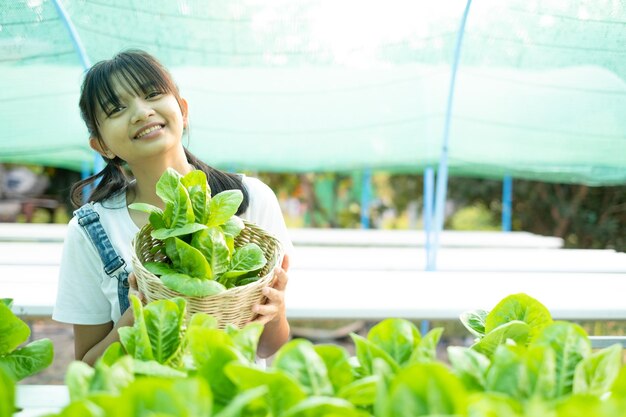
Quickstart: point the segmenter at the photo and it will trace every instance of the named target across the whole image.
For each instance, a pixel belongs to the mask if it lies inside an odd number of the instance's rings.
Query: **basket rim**
[[[159,277],[146,269],[137,252],[139,248],[137,245],[138,237],[150,229],[155,230],[149,222],[143,226],[135,235],[131,243],[131,260],[133,264],[133,270],[138,269],[135,275],[137,280],[146,280],[147,277],[154,285],[160,286],[160,290],[169,291],[177,297],[181,297],[191,302],[196,301],[202,301],[217,300],[224,298],[238,297],[240,292],[249,291],[255,291],[257,287],[263,288],[272,284],[274,277],[274,271],[277,266],[281,265],[285,254],[283,245],[278,238],[264,229],[257,225],[242,218],[245,226],[260,232],[273,240],[276,248],[271,259],[266,259],[270,266],[267,273],[259,277],[259,279],[250,283],[240,286],[231,287],[220,293],[206,296],[190,296],[182,294],[165,286]]]

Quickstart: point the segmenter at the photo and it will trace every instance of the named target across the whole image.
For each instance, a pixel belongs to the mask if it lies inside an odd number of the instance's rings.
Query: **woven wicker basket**
[[[272,283],[274,269],[282,257],[281,245],[278,240],[254,224],[244,221],[245,227],[235,239],[235,248],[239,247],[249,243],[255,243],[262,249],[267,262],[260,272],[260,279],[247,285],[232,288],[215,295],[203,297],[192,297],[183,295],[164,286],[160,278],[148,271],[142,264],[148,262],[161,262],[167,259],[163,249],[156,249],[163,243],[152,238],[150,234],[153,229],[150,224],[143,227],[138,233],[132,243],[132,263],[139,290],[144,294],[147,302],[162,299],[169,299],[175,297],[183,297],[187,302],[187,317],[198,312],[202,312],[212,315],[217,319],[219,327],[224,328],[228,323],[241,327],[253,320],[257,315],[251,311],[254,305],[263,304],[266,300],[261,290]]]

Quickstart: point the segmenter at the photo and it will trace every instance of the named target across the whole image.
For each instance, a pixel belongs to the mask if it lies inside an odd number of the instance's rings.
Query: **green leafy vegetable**
[[[119,415],[130,416],[210,416],[212,412],[212,398],[211,391],[205,381],[199,378],[177,379],[141,378],[137,380],[126,388],[122,394],[120,399]]]
[[[228,245],[226,241],[225,233],[219,227],[212,227],[194,234],[190,245],[197,248],[206,259],[214,276],[219,276],[228,270],[231,263],[231,253]]]
[[[414,349],[409,359],[409,363],[422,363],[435,362],[437,358],[437,347],[443,332],[443,328],[433,328],[422,338]]]
[[[222,282],[229,286],[235,286],[238,281],[235,279],[248,276],[246,275],[252,271],[258,271],[266,264],[266,260],[260,247],[253,243],[248,243],[237,250],[232,259],[230,269],[223,274],[221,278]]]
[[[486,374],[491,362],[486,356],[472,349],[455,346],[450,346],[447,350],[449,359],[454,371],[460,378],[468,390],[472,390],[481,391],[485,389],[486,381]]]
[[[223,406],[236,396],[237,391],[235,386],[231,380],[227,377],[224,371],[225,366],[232,362],[244,363],[248,363],[246,357],[238,350],[233,338],[223,331],[218,329],[214,329],[198,326],[192,326],[187,331],[187,342],[192,354],[197,370],[197,375],[205,379],[208,383],[215,396],[216,401]]]
[[[234,344],[237,348],[246,358],[250,363],[254,363],[256,356],[256,351],[263,329],[263,324],[252,322],[240,329],[228,323],[225,328],[225,332],[230,336]]]
[[[10,353],[16,349],[21,344],[27,340],[30,335],[30,330],[27,324],[14,315],[8,306],[4,302],[0,306],[0,355],[5,355]]]
[[[200,297],[218,294],[226,290],[226,287],[215,281],[191,277],[185,274],[168,274],[161,277],[163,284],[169,288],[182,294]]]
[[[614,345],[598,351],[585,358],[576,366],[573,385],[573,392],[578,393],[593,394],[599,396],[609,391],[611,387],[617,378],[621,366],[622,350],[621,345]]]
[[[13,380],[0,366],[0,417],[10,417],[14,415],[15,409],[15,385]]]
[[[226,190],[212,197],[209,204],[209,216],[206,224],[209,226],[219,226],[225,223],[233,216],[234,216],[243,200],[243,193],[239,190]]]
[[[409,366],[399,371],[393,380],[389,390],[391,415],[401,417],[435,415],[447,416],[458,415],[465,415],[468,401],[466,390],[457,377],[450,372],[443,364],[437,363],[418,364],[409,365]]]
[[[350,334],[351,337],[355,345],[356,354],[359,364],[359,374],[363,376],[372,375],[374,370],[374,362],[378,359],[383,360],[394,372],[398,370],[399,366],[395,360],[384,350],[369,340],[357,334]]]
[[[540,345],[531,345],[525,351],[525,366],[527,371],[529,388],[529,393],[531,396],[538,397],[548,400],[556,398],[556,380],[557,376],[556,371],[556,355],[553,349]]]
[[[488,312],[483,310],[475,310],[462,313],[460,316],[461,323],[473,334],[479,338],[484,336],[486,332],[485,329],[485,322]]]
[[[587,335],[581,327],[573,323],[563,322],[556,322],[542,330],[535,342],[538,345],[547,346],[554,350],[556,357],[556,392],[557,396],[562,396],[571,393],[573,388],[575,370],[579,362],[591,354],[591,345]]]
[[[207,183],[206,175],[202,171],[194,170],[181,178],[181,184],[187,189],[196,222],[202,224],[206,224],[208,219],[207,203],[211,198],[211,191]]]
[[[514,294],[505,298],[496,305],[487,315],[485,322],[485,333],[489,333],[496,328],[501,325],[515,320],[527,323],[529,327],[529,336],[531,341],[540,333],[543,328],[552,323],[552,319],[548,309],[535,299],[525,294]]]
[[[44,369],[52,363],[53,359],[53,346],[51,340],[47,339],[41,339],[32,342],[25,346],[14,351],[7,355],[0,356],[0,367],[4,367],[16,380],[21,380],[39,371]]]
[[[421,336],[414,324],[406,320],[396,319],[386,319],[374,326],[368,333],[367,339],[375,345],[384,351],[399,365],[403,365],[408,362],[414,350],[419,344],[421,340]]]
[[[214,417],[243,417],[257,414],[246,412],[246,408],[250,406],[253,403],[263,398],[267,394],[268,390],[266,386],[260,386],[258,387],[249,389],[240,393],[231,400],[228,405],[218,412]]]
[[[332,395],[333,389],[328,375],[328,371],[322,359],[316,352],[311,342],[304,340],[292,340],[282,347],[274,359],[273,366],[284,371],[296,379],[309,395]]]
[[[522,344],[527,342],[530,330],[529,325],[522,321],[514,320],[502,324],[490,331],[472,347],[478,351],[490,357],[494,353],[498,346],[505,343],[509,340]]]
[[[323,361],[328,371],[328,375],[334,391],[336,394],[342,387],[350,385],[355,379],[355,372],[350,362],[350,357],[346,349],[340,346],[327,344],[329,345],[318,345],[314,346],[315,351]]]
[[[401,417],[426,416],[449,417],[622,417],[626,408],[626,368],[621,364],[622,348],[616,345],[592,353],[588,337],[581,327],[571,323],[556,322],[543,326],[533,339],[529,338],[531,324],[515,313],[484,332],[471,332],[479,339],[474,348],[448,347],[448,356],[452,368],[437,360],[435,348],[441,336],[441,329],[434,329],[422,337],[412,323],[397,319],[386,320],[371,329],[367,337],[352,334],[357,356],[352,358],[344,347],[332,345],[313,345],[310,341],[296,339],[284,345],[276,354],[269,368],[263,370],[255,363],[256,349],[262,330],[261,324],[253,323],[241,329],[231,326],[218,330],[216,318],[203,314],[194,314],[184,326],[185,301],[180,298],[168,302],[156,301],[144,307],[133,297],[135,323],[132,328],[120,329],[122,343],[113,343],[93,367],[75,361],[68,370],[66,381],[72,401],[58,416],[110,416],[305,417]],[[13,380],[0,368],[0,417],[13,414]],[[530,298],[518,297],[516,311],[527,311],[534,302]]]
[[[130,204],[129,208],[149,213],[149,222],[153,229],[151,235],[154,239],[162,241],[168,260],[163,262],[149,262],[144,265],[147,270],[160,277],[165,286],[184,295],[191,296],[206,296],[213,295],[235,286],[245,285],[258,279],[258,272],[267,264],[262,249],[252,242],[235,249],[234,238],[239,235],[246,225],[235,215],[243,199],[241,190],[227,190],[219,193],[212,197],[205,173],[195,169],[183,177],[170,167],[162,175],[157,184],[157,194],[163,201],[165,209],[142,203]]]
[[[264,407],[274,416],[282,416],[287,411],[307,397],[304,390],[298,382],[284,371],[276,369],[261,370],[239,364],[232,362],[226,366],[225,371],[230,380],[234,382],[240,390],[248,390],[260,387],[267,387],[268,393],[263,399]]]
[[[137,297],[131,295],[131,301],[134,317],[134,323],[132,327],[123,327],[118,329],[121,343],[126,351],[135,359],[143,361],[155,361],[161,364],[169,364],[179,359],[183,340],[182,330],[186,308],[185,300],[178,298],[171,300],[163,300],[155,301],[143,307]]]
[[[172,260],[172,265],[174,269],[184,274],[195,278],[204,279],[213,279],[213,273],[207,260],[198,249],[188,244],[181,239],[177,238],[168,238],[165,242],[165,248],[167,256]]]
[[[523,353],[518,351],[519,346],[498,345],[492,357],[492,365],[489,369],[486,375],[486,383],[485,387],[487,391],[504,393],[513,398],[520,399],[528,397],[529,383],[524,361]]]
[[[54,352],[52,342],[48,339],[39,339],[19,348],[27,340],[30,335],[30,330],[27,324],[13,314],[10,308],[12,300],[4,298],[0,304],[0,367],[12,378],[18,381],[42,371],[52,363]]]
[[[296,405],[282,416],[285,417],[355,417],[366,416],[368,415],[360,412],[348,401],[338,398],[318,397],[314,396],[306,399]]]
[[[373,405],[378,385],[379,377],[374,375],[355,380],[351,383],[344,386],[337,392],[337,396],[348,401],[356,406],[364,407]]]

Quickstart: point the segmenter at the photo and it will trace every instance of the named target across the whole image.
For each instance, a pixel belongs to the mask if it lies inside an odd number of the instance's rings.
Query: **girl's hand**
[[[290,260],[288,255],[286,254],[285,254],[282,261],[282,269],[286,272],[288,272],[290,264]]]
[[[266,304],[253,306],[253,311],[259,315],[254,321],[265,325],[272,322],[278,322],[285,317],[285,310],[284,295],[286,286],[288,281],[288,277],[286,272],[282,267],[277,267],[274,271],[275,278],[271,286],[269,286],[263,289],[263,293],[267,298]],[[286,265],[284,261],[282,265]]]
[[[259,314],[255,321],[264,325],[264,329],[259,341],[257,354],[262,358],[266,358],[274,354],[289,339],[290,327],[286,317],[285,308],[284,296],[288,278],[286,271],[289,266],[289,258],[285,256],[281,266],[274,269],[274,280],[271,287],[267,287],[262,291],[267,297],[267,303],[263,305],[258,305],[253,307],[253,311]]]
[[[139,298],[139,299],[144,305],[146,301],[143,293],[139,291],[136,279],[136,278],[133,271],[128,275],[129,291],[128,296],[130,301],[130,295],[134,295]]]

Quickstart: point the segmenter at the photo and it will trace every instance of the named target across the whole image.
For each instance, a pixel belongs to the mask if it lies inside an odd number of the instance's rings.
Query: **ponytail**
[[[79,181],[72,186],[70,193],[72,203],[76,209],[84,204],[84,198],[83,196],[85,188],[99,180],[98,184],[88,198],[87,201],[101,202],[118,193],[125,191],[131,182],[122,165],[123,161],[117,157],[112,160],[106,159],[107,163],[104,169],[98,173],[83,180]]]

